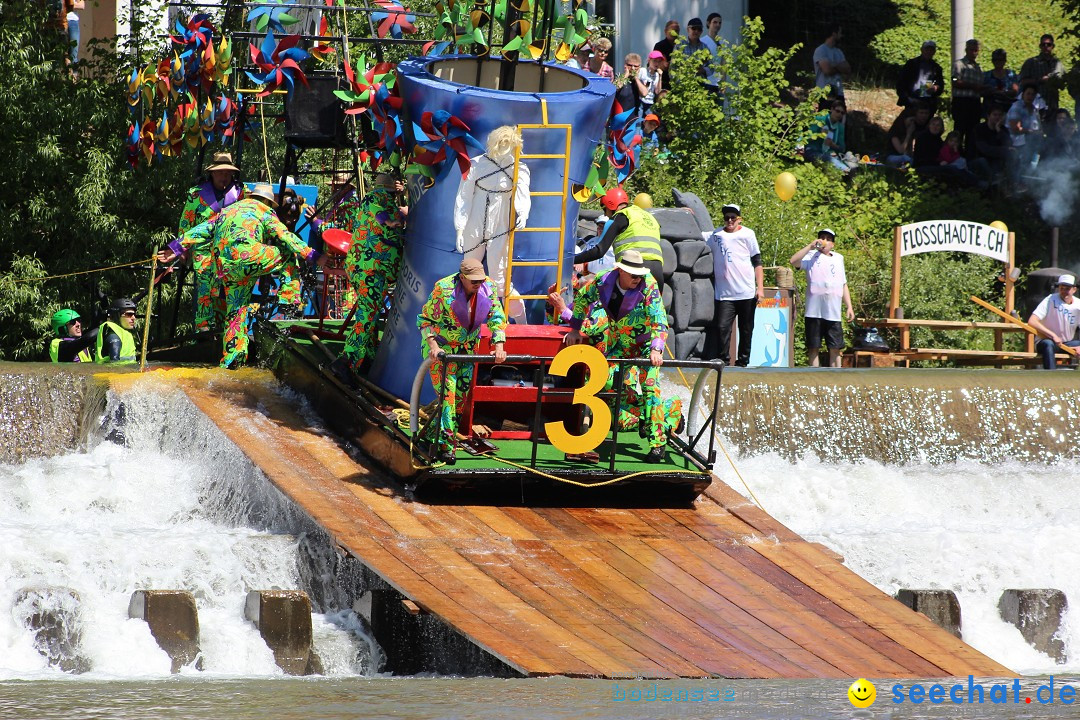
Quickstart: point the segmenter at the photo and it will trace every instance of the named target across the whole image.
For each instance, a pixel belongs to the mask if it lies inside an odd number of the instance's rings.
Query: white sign
[[[973,222],[954,220],[934,220],[900,226],[900,255],[903,256],[936,251],[957,251],[983,255],[1005,263],[1009,262],[1008,243],[1008,233],[990,226]]]

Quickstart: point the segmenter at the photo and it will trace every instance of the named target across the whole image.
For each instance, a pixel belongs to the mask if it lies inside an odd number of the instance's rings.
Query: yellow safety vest
[[[643,260],[663,262],[663,256],[660,244],[660,225],[653,215],[635,205],[631,205],[615,213],[626,215],[628,222],[628,227],[613,241],[613,250],[617,260],[626,250],[634,249],[639,251]]]
[[[131,333],[122,327],[110,321],[106,321],[100,327],[96,343],[95,358],[96,363],[132,364],[136,362],[136,347],[134,337]],[[102,356],[102,350],[107,328],[111,329],[121,340],[121,348],[120,357],[115,361],[110,360],[107,356]]]
[[[51,362],[57,363],[60,362],[59,357],[59,350],[61,343],[65,340],[62,338],[55,338],[50,342],[49,353]],[[76,356],[74,362],[94,362],[94,359],[90,352],[89,348],[83,348]]]

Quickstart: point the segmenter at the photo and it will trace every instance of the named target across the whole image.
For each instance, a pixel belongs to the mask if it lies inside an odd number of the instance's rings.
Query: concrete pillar
[[[973,9],[973,0],[952,0],[952,29],[951,38],[952,42],[951,55],[951,60],[954,61],[964,56],[966,41],[974,37]],[[951,61],[947,66],[945,62],[940,62],[946,75],[946,83],[951,71]]]
[[[81,654],[81,599],[75,590],[65,587],[44,586],[23,588],[16,593],[12,609],[13,616],[34,634],[34,644],[39,653],[46,658],[51,666],[58,667],[65,672],[79,674],[91,669],[90,660]]]
[[[954,593],[948,590],[923,590],[901,589],[896,593],[896,599],[911,609],[924,615],[936,624],[957,637],[961,637],[961,610],[957,599]]]
[[[245,604],[245,618],[254,623],[259,630],[264,640],[274,653],[276,663],[287,673],[293,675],[322,674],[322,665],[312,646],[311,603],[306,593],[302,591],[265,590],[249,592]]]
[[[134,592],[130,598],[128,611],[129,617],[145,621],[159,646],[168,654],[172,661],[171,672],[178,673],[181,668],[195,662],[196,669],[202,670],[199,643],[199,624],[195,601],[191,592],[179,590],[140,590]]]
[[[1064,644],[1058,635],[1063,616],[1067,609],[1067,599],[1062,591],[1054,589],[1005,589],[999,600],[998,607],[1001,618],[1018,628],[1025,639],[1031,646],[1055,659],[1058,664],[1064,664],[1067,658]]]

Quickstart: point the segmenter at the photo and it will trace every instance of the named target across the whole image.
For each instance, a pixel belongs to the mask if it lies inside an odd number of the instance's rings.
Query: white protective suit
[[[514,155],[509,154],[494,158],[484,154],[472,158],[470,172],[462,180],[457,193],[454,210],[454,222],[457,235],[457,250],[467,258],[475,258],[483,262],[499,293],[500,299],[505,299],[508,264],[511,191],[516,215],[515,230],[525,227],[531,208],[530,185],[530,170],[524,162],[519,163],[517,186],[514,193]],[[511,300],[509,316],[520,324],[526,323],[524,301]],[[517,294],[511,283],[509,294],[512,299]]]

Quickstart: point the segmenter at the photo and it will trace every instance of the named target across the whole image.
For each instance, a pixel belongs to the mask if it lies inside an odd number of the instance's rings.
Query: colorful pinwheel
[[[140,124],[135,120],[129,127],[125,145],[128,161],[134,171],[137,166],[142,153],[140,137]]]
[[[375,104],[377,92],[384,85],[392,89],[396,80],[393,63],[378,63],[369,69],[367,65],[367,58],[361,54],[357,62],[355,72],[351,66],[344,64],[345,73],[350,85],[350,90],[338,90],[334,91],[335,96],[350,106],[346,111],[347,114],[360,114],[371,108]]]
[[[271,32],[284,33],[286,27],[298,22],[298,20],[287,12],[291,3],[283,3],[279,0],[267,1],[248,11],[248,21],[255,24],[256,29],[260,32],[267,31]]]
[[[307,78],[298,64],[308,58],[307,52],[296,46],[300,39],[300,35],[288,35],[277,44],[272,33],[268,32],[260,47],[250,44],[252,61],[262,72],[258,74],[246,71],[247,76],[255,83],[265,87],[257,96],[264,97],[283,85],[290,96],[297,80],[308,86]]]
[[[230,139],[234,133],[237,114],[237,103],[226,96],[222,95],[216,104],[215,115],[215,136],[221,139],[223,143]]]
[[[474,24],[470,6],[465,0],[450,0],[449,6],[444,6],[441,1],[436,3],[436,10],[438,17],[438,23],[434,31],[436,45],[438,49],[434,54],[439,54],[452,45],[466,52],[471,45],[479,45],[482,49],[480,55],[486,54],[488,49],[482,30]],[[429,43],[425,48],[425,55],[432,46]]]
[[[636,106],[614,114],[609,123],[609,134],[607,147],[610,166],[616,170],[616,182],[621,185],[637,167],[640,153],[640,146],[642,141],[640,123]],[[616,109],[621,110],[617,103]]]
[[[413,131],[416,143],[413,154],[413,164],[406,171],[420,174],[431,179],[441,179],[447,175],[455,160],[463,176],[467,174],[470,167],[469,146],[483,153],[484,148],[469,132],[470,128],[463,121],[443,109],[433,112],[423,112],[420,124],[413,122]]]
[[[329,56],[335,52],[334,48],[328,43],[320,40],[314,44],[310,51],[310,55],[321,63],[329,62]],[[329,38],[330,36],[327,18],[325,15],[320,18],[319,35],[320,38]]]
[[[404,140],[403,126],[401,117],[402,99],[397,93],[397,87],[384,84],[379,87],[375,94],[375,103],[371,106],[369,116],[373,129],[379,134],[379,139],[372,163],[373,170],[384,162],[395,168],[400,167]]]
[[[415,15],[400,4],[391,0],[374,0],[375,4],[381,9],[371,14],[371,20],[378,25],[376,30],[378,37],[385,38],[387,34],[396,39],[401,39],[405,33],[412,34],[416,32],[415,21]]]

